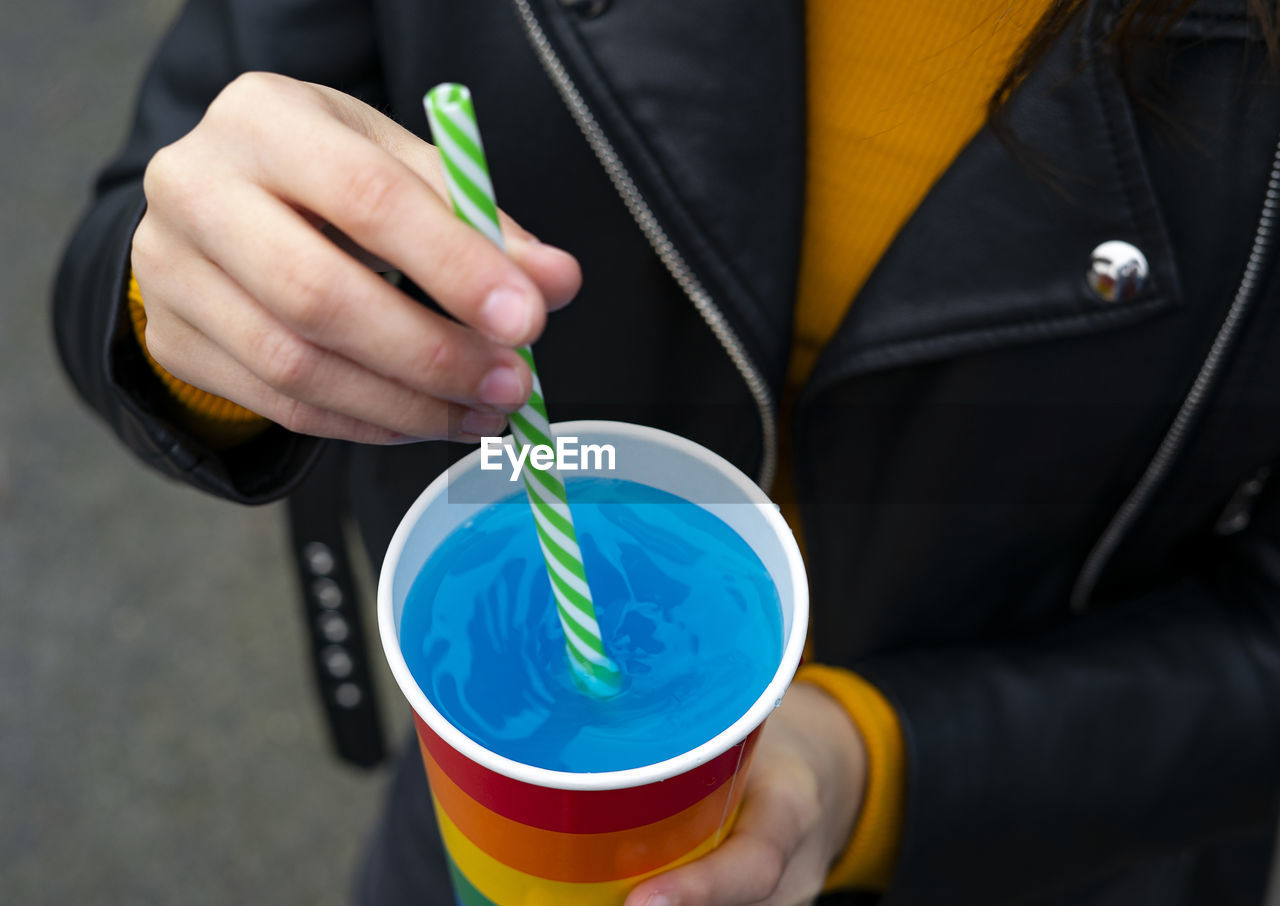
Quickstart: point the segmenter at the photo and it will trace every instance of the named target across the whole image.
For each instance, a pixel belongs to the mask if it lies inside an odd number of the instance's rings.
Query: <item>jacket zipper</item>
[[[1190,389],[1167,432],[1142,475],[1098,539],[1081,567],[1070,598],[1071,612],[1080,613],[1084,611],[1101,575],[1114,553],[1153,499],[1185,445],[1189,431],[1201,413],[1226,359],[1256,298],[1265,265],[1271,254],[1277,212],[1280,207],[1280,144],[1278,142],[1255,235],[1241,281],[1229,309]]]
[[[756,405],[762,430],[763,454],[757,482],[766,491],[772,486],[777,466],[777,417],[769,385],[721,310],[670,239],[596,120],[553,47],[527,0],[513,0],[529,40],[540,62],[590,147],[636,223],[663,265],[674,279],[714,335],[743,379]]]

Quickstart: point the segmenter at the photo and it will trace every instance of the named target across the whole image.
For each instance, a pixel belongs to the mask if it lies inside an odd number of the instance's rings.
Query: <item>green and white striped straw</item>
[[[530,504],[574,675],[590,693],[603,697],[617,692],[621,684],[621,671],[605,650],[563,481],[555,466],[545,471],[534,468],[530,459],[524,471],[524,486]],[[505,250],[495,199],[469,90],[460,84],[444,83],[428,91],[423,103],[436,146],[440,153],[451,199],[456,215]],[[532,398],[511,418],[512,433],[521,450],[531,444],[555,448],[543,396],[531,350],[525,346],[518,350],[533,374]]]

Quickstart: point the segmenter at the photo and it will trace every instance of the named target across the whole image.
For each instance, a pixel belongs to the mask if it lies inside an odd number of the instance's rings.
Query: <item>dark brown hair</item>
[[[1134,88],[1134,61],[1139,49],[1164,40],[1173,26],[1191,10],[1196,0],[1130,0],[1119,12],[1104,43],[1104,48],[1114,60],[1127,88],[1132,92]],[[1073,25],[1073,21],[1085,6],[1086,0],[1053,0],[1040,21],[1015,54],[1013,63],[990,100],[988,107],[989,118],[999,129],[1001,108],[1016,88],[1044,57],[1059,37]],[[1246,0],[1249,13],[1260,32],[1273,68],[1280,67],[1280,0]]]

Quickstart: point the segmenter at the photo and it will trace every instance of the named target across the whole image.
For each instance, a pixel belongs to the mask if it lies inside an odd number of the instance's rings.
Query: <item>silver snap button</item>
[[[362,693],[359,687],[352,683],[341,683],[334,691],[334,696],[335,700],[339,706],[348,709],[353,708],[360,704],[363,697]]]
[[[323,576],[327,575],[333,570],[335,563],[333,555],[329,547],[321,542],[311,542],[303,547],[302,554],[312,575]]]
[[[350,627],[346,620],[338,614],[333,612],[323,612],[318,619],[318,628],[325,639],[330,643],[339,644],[347,640],[350,632]]]
[[[1146,258],[1138,248],[1126,241],[1112,240],[1099,245],[1092,251],[1087,280],[1090,289],[1098,299],[1108,302],[1127,301],[1137,296],[1145,286],[1149,273],[1149,266]]]
[[[312,592],[321,606],[328,609],[338,608],[343,602],[343,595],[341,587],[332,579],[326,577],[318,579],[312,584]]]
[[[346,679],[352,672],[354,664],[350,655],[343,647],[336,645],[329,645],[321,652],[320,657],[323,664],[329,675],[337,679]]]

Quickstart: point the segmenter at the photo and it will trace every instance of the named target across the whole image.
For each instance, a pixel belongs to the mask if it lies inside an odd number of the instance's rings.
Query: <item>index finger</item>
[[[513,346],[533,342],[545,325],[546,305],[533,280],[495,245],[453,215],[446,201],[412,168],[348,124],[301,105],[281,110],[277,127],[291,138],[287,153],[278,144],[264,143],[258,150],[259,179],[272,193],[329,221],[367,251],[395,265],[450,313],[500,343]]]

